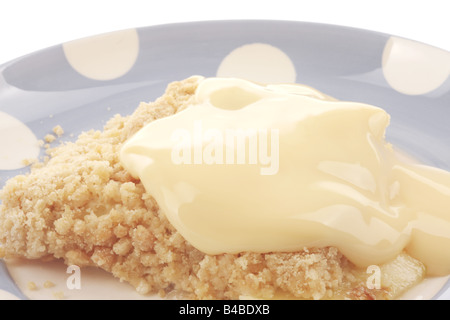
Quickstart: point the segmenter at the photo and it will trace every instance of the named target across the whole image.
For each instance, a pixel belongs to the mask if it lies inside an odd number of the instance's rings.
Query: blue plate
[[[384,108],[392,116],[386,139],[413,157],[427,164],[450,170],[450,52],[411,40],[375,32],[331,25],[286,21],[235,20],[173,24],[118,31],[77,40],[45,49],[17,59],[0,66],[0,119],[12,119],[19,124],[21,132],[28,131],[27,139],[43,139],[58,124],[66,131],[61,141],[75,140],[79,133],[92,129],[99,129],[116,113],[131,114],[141,101],[151,101],[161,95],[169,82],[186,78],[192,75],[215,76],[241,76],[257,81],[297,82],[311,86],[338,99],[364,102]],[[0,261],[0,288],[20,298],[26,298],[9,275],[4,265]],[[0,152],[0,189],[8,178],[28,171],[27,167],[2,165],[3,159]],[[450,283],[434,295],[434,299],[448,299],[450,295]],[[0,138],[2,154],[14,152],[5,148],[6,138]],[[13,147],[20,151],[21,143]]]

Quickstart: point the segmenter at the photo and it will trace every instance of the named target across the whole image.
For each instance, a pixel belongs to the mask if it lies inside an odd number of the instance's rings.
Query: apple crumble
[[[106,270],[122,281],[130,282],[140,294],[159,293],[162,297],[174,291],[181,297],[191,299],[236,299],[250,297],[265,299],[287,298],[306,299],[393,299],[420,281],[426,273],[422,263],[403,253],[390,263],[380,266],[381,285],[374,288],[369,285],[371,273],[354,265],[334,247],[306,248],[300,252],[254,253],[207,255],[196,249],[185,240],[168,221],[151,194],[146,193],[142,183],[124,170],[119,160],[119,151],[124,142],[146,124],[157,119],[175,114],[189,105],[201,77],[192,77],[181,81],[171,83],[164,94],[154,102],[141,104],[131,116],[117,115],[110,119],[102,131],[90,131],[82,133],[75,142],[67,142],[47,150],[49,158],[45,163],[34,164],[29,174],[14,177],[8,181],[0,194],[0,251],[4,258],[20,257],[30,259],[63,259],[67,265],[95,266]],[[54,132],[59,136],[61,131]]]

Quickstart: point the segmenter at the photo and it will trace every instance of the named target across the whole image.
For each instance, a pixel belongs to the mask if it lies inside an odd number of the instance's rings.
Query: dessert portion
[[[369,208],[369,213],[359,216],[369,226],[384,225],[384,231],[393,223],[391,239],[401,239],[400,244],[383,257],[390,246],[375,233],[367,241],[349,229],[342,241],[336,242],[297,238],[298,245],[293,246],[289,241],[296,238],[282,234],[281,246],[255,247],[261,238],[249,238],[235,242],[236,247],[226,243],[217,251],[202,247],[192,234],[201,234],[208,226],[198,230],[190,217],[198,212],[203,217],[208,214],[213,227],[224,203],[230,205],[229,209],[240,210],[238,204],[247,194],[242,194],[238,202],[236,192],[216,194],[216,190],[223,191],[223,181],[214,181],[215,177],[224,177],[224,169],[251,171],[245,180],[234,180],[229,188],[246,189],[244,183],[253,177],[273,179],[286,168],[287,147],[296,147],[282,141],[287,127],[260,127],[268,129],[279,129],[280,147],[278,171],[264,175],[258,166],[194,163],[168,163],[175,159],[161,155],[169,150],[170,135],[158,133],[171,127],[169,122],[202,110],[199,106],[212,103],[209,98],[216,92],[213,104],[203,110],[238,113],[261,100],[258,89],[251,94],[233,91],[220,91],[214,82],[222,80],[192,77],[169,85],[165,93],[153,103],[141,103],[132,116],[114,116],[105,126],[103,131],[89,131],[81,134],[75,142],[67,142],[48,151],[50,158],[46,163],[34,164],[29,174],[17,176],[8,181],[0,194],[0,255],[7,259],[16,257],[30,259],[63,259],[67,265],[95,266],[110,272],[120,280],[129,282],[141,294],[158,293],[163,296],[173,292],[180,297],[194,299],[237,299],[247,297],[266,299],[286,298],[309,299],[394,299],[423,279],[430,270],[435,274],[448,274],[448,256],[439,248],[428,249],[437,236],[442,241],[448,241],[448,213],[443,208],[447,200],[448,172],[414,166],[392,166],[397,170],[388,189],[376,190],[391,201],[396,211],[389,211],[385,202],[359,206]],[[367,196],[372,190],[352,192],[347,184],[368,186],[363,175],[351,175],[350,168],[327,161],[321,167],[322,174],[330,178],[346,182],[345,194],[337,195],[339,188],[329,189],[336,193],[331,200],[321,196],[314,198],[318,201],[346,200],[355,205],[363,192]],[[298,97],[319,107],[317,116],[337,102],[311,88],[294,85],[284,85],[277,87],[268,87],[268,96],[285,94]],[[269,190],[247,188],[250,204],[243,202],[252,215],[263,209],[262,203],[270,204],[264,214],[268,217],[276,199],[296,200],[299,193],[276,191],[276,183]],[[366,106],[376,117],[365,117],[363,111],[354,126],[360,129],[370,126],[372,142],[383,137],[388,118],[379,108]],[[212,194],[214,198],[199,201],[197,206],[189,207],[189,195],[194,201],[196,193],[188,193],[190,187],[176,182],[183,177],[187,183],[201,182],[200,194]],[[376,259],[358,259],[364,251],[357,246],[379,240]],[[374,144],[369,143],[364,151],[372,150],[377,174],[385,170]],[[226,241],[232,226],[246,226],[239,223],[228,223],[224,228],[210,234],[213,243],[215,234]],[[293,210],[303,203],[311,204],[309,197],[301,197],[307,202],[279,203],[277,208]],[[323,212],[316,217],[310,213],[310,221],[331,224],[330,216]],[[403,211],[419,219],[410,219],[403,224],[392,218]],[[337,211],[336,226],[348,227],[355,216],[340,221],[339,216],[346,211]],[[219,176],[204,177],[204,171],[216,165],[221,167]],[[148,134],[153,145],[131,146],[143,136]],[[186,213],[177,221],[178,207],[172,204],[188,204]],[[357,244],[346,251],[343,243],[355,235]],[[410,192],[425,185],[423,199]],[[224,96],[245,97],[222,105]],[[403,203],[404,199],[420,210],[416,213]],[[180,148],[177,160],[184,159],[186,148]],[[405,192],[400,183],[405,176],[409,178]],[[430,214],[428,208],[440,208],[436,214]],[[379,213],[392,215],[384,221]],[[374,212],[379,215],[375,220],[369,216]],[[387,145],[382,144],[388,153],[392,151]],[[441,229],[436,231],[436,222],[440,222]],[[292,177],[292,186],[300,176]],[[309,188],[301,185],[301,194]],[[413,242],[406,240],[414,232]],[[274,154],[275,146],[265,155]],[[304,149],[301,154],[308,155],[310,150]],[[227,106],[233,106],[234,110],[223,110]],[[269,239],[264,245],[277,243]],[[212,115],[203,113],[206,121]],[[325,231],[323,239],[331,235]],[[369,267],[375,262],[375,271]],[[293,111],[289,106],[284,112]],[[348,138],[353,130],[347,130]]]
[[[425,263],[429,274],[441,275],[450,274],[450,214],[447,209],[450,204],[450,173],[443,170],[405,162],[398,158],[391,145],[385,141],[385,131],[391,118],[383,109],[363,103],[331,100],[320,96],[302,86],[278,84],[262,85],[236,78],[208,78],[201,82],[188,109],[175,115],[149,124],[127,141],[121,151],[121,160],[127,171],[140,180],[166,214],[169,220],[187,241],[203,252],[210,254],[249,252],[292,252],[307,247],[337,247],[351,262],[360,267],[382,264],[392,260],[404,250],[417,259]]]

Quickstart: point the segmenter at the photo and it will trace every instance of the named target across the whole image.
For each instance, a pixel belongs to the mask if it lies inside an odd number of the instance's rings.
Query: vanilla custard
[[[196,248],[208,254],[248,252],[275,252],[298,251],[306,247],[336,246],[350,261],[361,267],[382,264],[393,259],[404,250],[425,264],[429,275],[450,274],[450,172],[426,166],[402,161],[385,140],[385,130],[389,123],[389,116],[383,109],[363,103],[337,101],[309,87],[294,84],[262,85],[240,79],[226,78],[206,78],[201,81],[195,95],[194,103],[177,114],[151,122],[127,141],[121,150],[120,158],[124,167],[136,178],[141,180],[147,192],[153,196],[174,227]]]

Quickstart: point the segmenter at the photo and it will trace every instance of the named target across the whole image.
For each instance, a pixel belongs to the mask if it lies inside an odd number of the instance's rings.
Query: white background
[[[0,64],[34,51],[74,39],[106,32],[130,28],[177,22],[232,19],[263,19],[292,20],[333,24],[372,30],[424,42],[450,51],[450,27],[449,0],[307,0],[190,0],[68,0],[1,0],[0,5]]]

